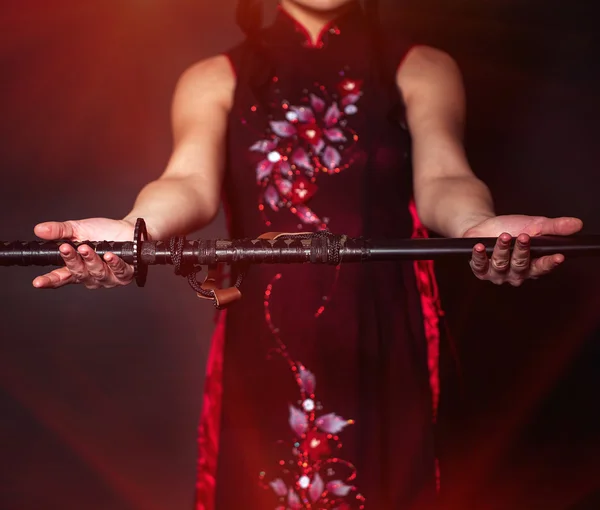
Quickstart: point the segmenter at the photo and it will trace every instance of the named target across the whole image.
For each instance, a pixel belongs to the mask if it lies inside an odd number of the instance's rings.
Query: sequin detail
[[[261,187],[259,210],[264,214],[265,224],[271,225],[265,213],[265,203],[274,213],[287,208],[305,224],[313,225],[318,228],[325,228],[327,221],[311,209],[307,204],[318,191],[317,181],[320,174],[334,175],[345,170],[356,160],[354,147],[359,137],[349,126],[349,118],[358,112],[357,104],[362,95],[362,81],[345,78],[337,84],[335,93],[330,94],[324,86],[315,85],[316,92],[307,92],[296,106],[283,100],[269,125],[265,138],[257,141],[249,148],[250,152],[260,154],[260,158],[255,162],[256,180]]]
[[[280,459],[278,472],[270,475],[264,471],[259,474],[262,487],[273,492],[278,501],[275,510],[315,508],[336,510],[345,509],[353,509],[364,510],[366,500],[352,483],[356,477],[356,467],[333,453],[342,449],[342,444],[339,435],[347,426],[353,424],[353,420],[343,418],[334,413],[321,413],[322,406],[316,395],[317,380],[314,374],[299,362],[292,359],[272,320],[270,309],[270,301],[274,283],[281,278],[281,274],[277,274],[267,287],[264,298],[265,318],[277,345],[274,351],[286,360],[300,390],[297,405],[290,405],[288,422],[291,432],[289,441],[283,443],[288,457]]]

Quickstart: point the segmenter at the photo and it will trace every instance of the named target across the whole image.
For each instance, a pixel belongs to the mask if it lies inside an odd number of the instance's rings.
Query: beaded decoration
[[[300,398],[296,405],[289,405],[289,424],[294,436],[289,443],[282,443],[289,458],[279,460],[280,471],[274,476],[268,476],[266,472],[260,472],[260,482],[265,489],[273,491],[280,503],[275,510],[322,509],[338,510],[365,509],[365,499],[352,484],[356,477],[356,469],[351,463],[336,456],[333,452],[341,450],[343,446],[338,434],[346,427],[355,421],[342,418],[334,413],[317,414],[322,407],[316,396],[316,376],[299,362],[292,359],[279,335],[279,331],[273,323],[270,310],[270,301],[274,283],[282,278],[279,272],[272,280],[266,289],[264,297],[265,318],[277,345],[273,352],[279,355],[287,362],[299,388]]]
[[[330,94],[325,86],[316,84],[317,93],[307,93],[297,106],[285,100],[280,103],[279,120],[271,120],[265,137],[252,145],[250,151],[260,155],[256,168],[256,179],[261,188],[259,207],[266,224],[271,225],[265,213],[265,203],[275,212],[286,207],[304,223],[319,228],[325,228],[328,220],[319,216],[307,204],[318,190],[317,179],[319,174],[336,174],[348,168],[354,162],[352,147],[358,140],[358,136],[348,125],[348,118],[358,112],[357,104],[362,94],[362,81],[345,78],[336,86],[337,92]]]

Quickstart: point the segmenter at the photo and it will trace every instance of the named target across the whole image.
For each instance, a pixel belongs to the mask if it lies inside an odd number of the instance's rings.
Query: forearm
[[[445,237],[461,237],[470,228],[488,218],[495,216],[492,197],[488,187],[479,179],[472,175],[456,177],[438,177],[425,184],[421,185],[415,192],[415,201],[420,219],[427,228]]]
[[[199,192],[199,186],[192,184],[189,178],[162,178],[151,182],[144,187],[139,194],[131,211],[124,219],[133,223],[138,218],[145,218],[150,237],[154,239],[165,239],[172,236],[189,233],[205,226],[213,220],[218,210],[218,198],[205,195]]]

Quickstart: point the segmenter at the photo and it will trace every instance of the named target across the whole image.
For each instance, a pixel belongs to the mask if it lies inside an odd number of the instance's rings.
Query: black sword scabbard
[[[313,235],[282,234],[273,239],[235,240],[184,240],[180,255],[184,265],[213,266],[220,263],[249,265],[260,264],[294,264],[305,263],[324,264],[353,263],[398,260],[431,260],[450,257],[469,257],[475,244],[480,243],[486,247],[487,254],[491,255],[496,242],[496,238],[470,238],[396,239],[366,240],[320,232]],[[0,266],[60,266],[64,265],[59,249],[62,244],[67,243],[77,248],[82,244],[87,244],[102,256],[110,251],[128,263],[143,269],[151,265],[172,265],[173,259],[169,241],[152,241],[144,239],[145,224],[139,219],[134,240],[124,242],[102,241],[87,241],[75,243],[68,241],[22,241],[0,242]],[[600,256],[600,235],[580,235],[567,237],[553,236],[536,237],[531,239],[531,256],[536,257],[561,252],[567,256]],[[510,249],[514,248],[514,238]]]
[[[327,264],[330,260],[328,254],[333,248],[334,240],[327,240],[324,247],[310,238],[296,241],[284,240],[222,240],[212,241],[202,240],[186,241],[183,250],[184,261],[200,265],[213,265],[218,263],[235,264],[291,264],[306,263]],[[496,238],[440,239],[406,239],[370,241],[348,238],[339,248],[341,261],[348,263],[399,260],[432,260],[451,257],[469,257],[476,243],[482,243],[486,248],[487,255],[491,255]],[[0,266],[60,266],[65,265],[58,248],[63,244],[70,244],[76,248],[83,244],[90,246],[100,257],[110,251],[131,265],[134,259],[134,242],[86,241],[82,242],[58,241],[0,241]],[[559,237],[540,237],[531,239],[531,256],[536,257],[562,252],[567,257],[600,256],[600,235],[589,236]],[[141,245],[140,261],[146,265],[172,265],[168,241],[143,241]]]

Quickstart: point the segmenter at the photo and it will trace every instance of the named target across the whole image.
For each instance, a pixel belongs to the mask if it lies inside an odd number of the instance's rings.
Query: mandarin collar
[[[280,5],[278,5],[276,17],[270,28],[270,32],[275,36],[277,43],[282,44],[315,50],[324,49],[333,38],[338,39],[344,39],[358,32],[364,31],[366,25],[363,10],[359,1],[353,1],[345,12],[325,25],[320,32],[314,44],[312,41],[310,35],[306,27],[302,24]]]

